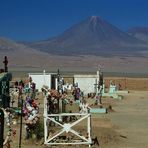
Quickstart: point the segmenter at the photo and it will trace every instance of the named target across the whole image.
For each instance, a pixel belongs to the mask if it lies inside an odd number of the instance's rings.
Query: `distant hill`
[[[7,56],[9,60],[9,65],[12,69],[19,68],[21,69],[26,68],[28,69],[29,67],[33,68],[34,67],[43,67],[43,65],[48,65],[44,62],[47,62],[49,59],[49,57],[47,53],[41,52],[30,47],[26,46],[22,44],[16,43],[15,41],[8,39],[4,38],[0,38],[0,69],[3,67],[3,63],[2,62],[4,58],[4,56]]]
[[[19,56],[22,56],[17,54],[20,53],[24,54],[23,53],[29,54],[33,54],[38,52],[40,52],[30,47],[20,43],[18,43],[12,40],[5,38],[0,38],[0,53],[3,54],[1,53],[6,54],[4,53],[9,54],[15,54]]]
[[[134,27],[128,30],[128,32],[129,34],[136,38],[140,40],[142,40],[148,43],[148,27]]]
[[[19,44],[18,44],[15,42],[9,39],[4,38],[0,38],[0,51],[6,52],[11,51],[13,51],[17,49],[18,48],[20,48]],[[22,46],[24,46],[23,44]]]
[[[135,51],[148,50],[147,45],[142,41],[141,41],[134,37],[129,35],[129,34],[122,31],[116,27],[101,18],[96,16],[92,16],[73,26],[65,31],[60,35],[56,37],[46,40],[37,42],[33,42],[29,44],[28,45],[33,48],[50,53],[50,54],[63,55],[101,55],[106,56],[106,55],[110,56],[115,55],[133,55],[140,54]]]

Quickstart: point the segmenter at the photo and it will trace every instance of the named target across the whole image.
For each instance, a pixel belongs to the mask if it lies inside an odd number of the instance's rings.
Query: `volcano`
[[[29,44],[31,47],[39,50],[47,52],[51,54],[62,55],[110,55],[108,56],[117,55],[121,55],[125,54],[127,55],[132,54],[136,54],[136,51],[143,50],[147,50],[147,46],[144,42],[139,40],[125,32],[122,31],[113,25],[109,23],[103,19],[97,16],[92,16],[88,18],[75,25],[68,29],[58,36],[47,40],[36,42]]]

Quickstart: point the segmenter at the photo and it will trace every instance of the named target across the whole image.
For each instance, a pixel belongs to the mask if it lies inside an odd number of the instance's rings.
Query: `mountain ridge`
[[[132,27],[134,28],[130,28],[128,31],[129,34],[134,37],[147,43],[148,43],[148,27]]]
[[[132,36],[127,33],[122,31],[113,25],[109,23],[103,19],[97,16],[93,16],[87,18],[76,24],[71,27],[58,36],[50,39],[37,42],[33,42],[28,45],[31,47],[51,54],[60,55],[107,55],[105,54],[119,55],[124,53],[128,55],[128,52],[133,53],[130,51],[138,51],[139,47],[143,50],[147,50],[147,45],[142,41]]]
[[[99,64],[103,67],[103,71],[118,72],[139,72],[147,73],[148,71],[145,67],[147,67],[148,63],[147,56],[148,58],[148,50],[142,54],[140,53],[139,55],[139,47],[141,52],[143,51],[140,44],[144,43],[134,38],[134,41],[138,41],[140,42],[136,45],[138,49],[133,48],[133,51],[130,51],[132,49],[129,47],[129,52],[126,48],[126,53],[125,55],[124,46],[122,51],[121,48],[122,47],[118,48],[109,50],[103,48],[100,52],[100,50],[96,53],[92,46],[88,48],[89,52],[85,53],[85,49],[79,53],[79,50],[77,50],[77,53],[71,53],[74,49],[70,49],[68,54],[64,52],[68,52],[68,49],[62,53],[62,52],[58,55],[59,50],[55,49],[53,45],[53,47],[56,51],[55,50],[53,55],[49,51],[48,53],[42,50],[40,51],[38,50],[25,45],[19,44],[14,41],[7,39],[2,38],[4,39],[0,39],[0,59],[3,61],[4,56],[8,56],[10,70],[19,71],[24,71],[28,72],[35,71],[43,71],[44,69],[49,70],[53,70],[55,71],[60,68],[61,70],[70,71],[95,71]],[[54,42],[53,41],[53,40],[57,41],[56,37],[50,40],[46,40],[38,43]],[[96,19],[91,25],[92,25],[92,30],[94,31],[96,23]],[[2,67],[4,63],[0,62],[0,67]],[[91,55],[91,50],[93,50]],[[2,45],[3,48],[1,48]],[[120,52],[117,51],[120,50]],[[132,43],[133,44],[136,42]]]

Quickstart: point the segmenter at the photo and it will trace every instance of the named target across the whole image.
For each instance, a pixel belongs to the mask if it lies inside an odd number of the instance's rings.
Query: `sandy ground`
[[[99,65],[104,72],[116,72],[125,74],[128,73],[148,74],[148,69],[146,68],[148,64],[148,55],[146,52],[143,57],[134,57],[130,56],[126,57],[120,56],[107,57],[97,56],[86,55],[74,56],[63,56],[53,55],[38,51],[32,49],[28,50],[22,49],[24,50],[20,50],[20,47],[19,50],[16,50],[12,52],[0,52],[0,65],[1,69],[3,67],[3,63],[2,62],[4,58],[5,55],[7,55],[9,62],[8,66],[10,71],[29,71],[27,72],[36,71],[43,71],[44,69],[47,71],[57,71],[58,68],[62,71],[73,71],[73,72],[77,71],[81,71],[85,72],[89,71],[93,72],[97,70]]]
[[[117,140],[111,144],[112,143],[104,144],[103,144],[99,147],[106,148],[147,148],[148,146],[147,136],[148,134],[148,125],[147,127],[148,120],[147,116],[148,112],[147,108],[148,98],[147,100],[148,92],[146,91],[131,91],[122,101],[118,101],[114,107],[115,113],[111,113],[101,117],[105,118],[104,117],[110,120],[112,125],[111,129],[113,129],[116,133],[117,131]]]
[[[93,114],[92,117],[92,137],[98,136],[99,144],[100,144],[99,148],[147,148],[148,146],[148,142],[147,138],[148,132],[148,117],[147,119],[148,112],[147,108],[148,100],[147,95],[148,97],[148,91],[135,91],[131,90],[129,94],[124,94],[124,99],[122,100],[118,100],[110,98],[105,98],[103,99],[103,103],[108,103],[112,105],[113,111],[106,114]],[[24,132],[23,133],[22,144],[22,148],[42,148],[46,146],[42,145],[41,146],[41,142],[36,143],[36,141],[35,140],[25,141],[24,138]],[[16,130],[17,128],[17,134],[15,138],[13,138],[13,141],[11,146],[12,148],[16,148],[18,147],[19,135],[19,129],[17,125]],[[68,147],[70,148],[75,147],[81,147],[79,146],[66,146]],[[92,146],[96,148],[99,146]],[[83,147],[89,147],[87,146],[80,146]],[[24,127],[23,130],[24,131]]]

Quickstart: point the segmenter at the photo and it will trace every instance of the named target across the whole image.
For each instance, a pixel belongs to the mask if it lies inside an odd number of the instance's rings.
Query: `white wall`
[[[51,86],[51,74],[36,73],[31,73],[30,72],[29,77],[31,77],[33,82],[36,83],[36,89],[39,89],[37,90],[41,91],[42,86],[45,85],[49,87],[50,90]]]
[[[84,92],[84,96],[85,95],[89,93],[95,93],[95,85],[94,84],[98,83],[99,79],[99,76],[97,75],[74,75],[74,83],[78,83],[78,86],[81,90],[82,91]]]

